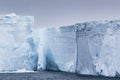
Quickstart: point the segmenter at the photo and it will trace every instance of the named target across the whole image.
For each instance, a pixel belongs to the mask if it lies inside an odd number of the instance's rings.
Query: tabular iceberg
[[[74,25],[61,27],[57,28],[45,28],[41,29],[33,30],[32,29],[33,22],[34,20],[32,16],[19,16],[12,14],[14,15],[10,15],[0,16],[0,72],[4,72],[11,71],[15,72],[16,71],[26,71],[43,70],[47,69],[48,70],[56,70],[61,71],[72,72],[81,74],[94,75],[115,76],[116,76],[120,75],[120,44],[120,22],[119,20],[111,21],[97,21],[82,23],[78,23]]]
[[[32,29],[34,18],[31,16],[18,16],[14,14],[10,14],[12,15],[6,15],[0,16],[0,72],[12,71],[16,71],[21,69],[32,70],[37,70],[37,64],[38,56],[35,46],[34,41],[32,37]]]
[[[94,75],[114,76],[115,76],[119,74],[120,72],[120,62],[119,64],[120,58],[120,45],[119,47],[120,41],[120,21],[118,20],[114,20],[116,21],[97,21],[82,23],[78,23],[74,25],[64,27],[54,28],[47,28],[39,30],[37,32],[39,31],[39,33],[37,37],[39,37],[38,44],[37,43],[38,49],[38,53],[39,57],[38,64],[38,69],[44,68],[43,69],[57,70],[64,71],[73,72],[81,74]]]

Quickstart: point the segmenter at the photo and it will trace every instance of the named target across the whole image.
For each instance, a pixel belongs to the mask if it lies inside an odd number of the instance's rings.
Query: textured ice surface
[[[37,43],[38,45],[39,61],[38,59],[38,69],[45,69],[56,70],[67,71],[74,72],[75,70],[75,61],[76,57],[75,59],[76,53],[75,55],[76,47],[75,31],[74,31],[75,29],[71,27],[61,27],[57,29],[55,28],[49,28],[43,29],[39,31],[39,40],[38,42],[40,43]]]
[[[46,69],[51,70],[57,70],[71,72],[80,73],[78,74],[96,75],[113,76],[120,75],[120,25],[120,21],[116,20],[117,21],[98,21],[82,23],[78,23],[74,25],[56,28],[47,28],[34,30],[34,34],[32,33],[33,17],[29,16],[18,16],[14,14],[10,15],[0,16],[0,72],[26,72],[36,70]]]
[[[9,71],[14,71],[22,69],[31,70],[36,70],[37,68],[37,60],[38,58],[37,53],[33,39],[31,35],[32,35],[32,28],[31,26],[33,25],[33,21],[34,21],[33,17],[29,16],[18,16],[14,14],[12,15],[8,15],[0,16],[0,71],[4,72]]]
[[[73,25],[64,27],[56,28],[49,28],[38,30],[39,34],[38,44],[37,43],[39,56],[38,65],[38,69],[45,68],[43,69],[57,70],[75,72],[80,74],[95,75],[114,76],[119,74],[120,72],[120,45],[119,47],[120,41],[120,21],[116,21],[97,21],[92,22],[80,23]]]
[[[85,23],[87,24],[83,26],[86,26],[86,28],[83,32],[84,32],[83,34],[86,34],[81,36],[86,36],[86,38],[88,45],[88,49],[85,50],[88,50],[89,56],[90,54],[89,59],[91,56],[91,62],[89,60],[89,63],[93,62],[91,63],[95,66],[95,70],[98,74],[108,76],[114,76],[117,74],[115,73],[120,73],[120,63],[119,65],[120,58],[120,54],[119,56],[120,50],[119,52],[120,46],[119,47],[120,40],[119,38],[120,34],[120,21],[111,21],[107,22],[99,22]],[[80,31],[79,30],[79,34],[81,34],[83,33]],[[87,28],[88,28],[90,29],[87,30]],[[78,45],[80,45],[79,43]]]
[[[81,74],[99,75],[110,76],[115,76],[115,75],[120,73],[120,63],[119,65],[120,58],[120,54],[119,56],[120,50],[119,52],[120,46],[119,47],[120,39],[119,40],[120,33],[120,21],[105,21],[103,22],[93,22],[78,24],[76,24],[77,30],[77,38],[76,36],[77,44],[77,67],[76,71]]]

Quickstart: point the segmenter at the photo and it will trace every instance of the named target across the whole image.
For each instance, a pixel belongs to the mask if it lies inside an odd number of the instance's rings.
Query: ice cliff
[[[120,44],[120,22],[119,20],[107,21],[95,21],[91,22],[79,23],[73,25],[67,26],[57,27],[38,29],[33,29],[32,27],[34,23],[34,18],[31,16],[21,16],[13,14],[11,15],[6,15],[0,16],[0,72],[19,72],[41,70],[53,70],[70,72],[82,74],[93,75],[115,76],[120,76]]]
[[[62,27],[58,29],[53,28],[49,28],[43,29],[39,31],[37,31],[35,32],[39,33],[39,43],[37,43],[38,47],[39,58],[38,63],[41,66],[38,66],[38,69],[44,69],[57,70],[66,71],[75,72],[76,58],[75,59],[76,55],[76,41],[75,37],[76,35],[74,30],[71,26],[71,28],[67,27]]]
[[[119,47],[120,41],[120,22],[119,20],[115,20],[113,21],[97,21],[82,23],[78,23],[74,25],[61,27],[57,28],[53,27],[54,28],[46,28],[35,31],[38,35],[36,41],[37,39],[37,48],[39,57],[38,62],[38,69],[42,69],[57,70],[71,72],[82,74],[92,75],[96,75],[113,76],[119,75],[120,71],[120,62],[119,64],[120,58],[120,45]]]
[[[11,15],[6,15],[0,16],[0,72],[15,71],[22,69],[31,70],[37,70],[37,66],[38,54],[35,47],[34,41],[32,37],[32,27],[34,22],[34,18],[31,16],[18,16],[14,14],[9,14]]]

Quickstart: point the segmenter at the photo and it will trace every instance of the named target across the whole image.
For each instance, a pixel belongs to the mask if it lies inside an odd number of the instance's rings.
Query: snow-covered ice
[[[37,64],[38,56],[35,46],[34,41],[32,37],[32,28],[34,21],[34,17],[30,16],[18,16],[14,14],[9,14],[11,15],[6,15],[0,16],[0,70],[1,72],[16,71],[21,69],[32,70],[37,70]]]

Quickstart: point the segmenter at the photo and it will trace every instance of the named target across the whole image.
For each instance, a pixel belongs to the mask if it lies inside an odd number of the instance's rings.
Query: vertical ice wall
[[[120,63],[119,65],[120,57],[120,50],[119,52],[120,46],[119,47],[120,40],[119,38],[120,34],[120,21],[111,21],[103,25],[107,27],[108,28],[104,29],[105,33],[104,31],[104,36],[101,41],[102,43],[101,47],[99,53],[100,51],[100,53],[97,59],[96,64],[96,71],[100,73],[99,74],[107,76],[114,76],[120,74]]]
[[[120,63],[119,65],[120,57],[120,45],[119,47],[120,39],[120,21],[116,21],[96,21],[92,22],[80,23],[70,26],[62,27],[55,29],[57,28],[48,28],[44,29],[39,32],[39,38],[38,42],[39,42],[38,46],[39,60],[38,64],[41,64],[37,67],[40,69],[42,68],[46,69],[55,70],[68,71],[77,73],[82,74],[95,75],[114,76],[119,74],[120,72]]]
[[[37,68],[37,62],[38,56],[33,39],[31,35],[32,35],[32,31],[33,21],[34,21],[33,17],[29,16],[18,16],[14,14],[15,15],[8,15],[0,16],[0,71],[4,72],[9,71],[15,71],[21,69],[32,70],[36,70]]]
[[[120,74],[120,45],[120,21],[114,21],[92,22],[80,23],[73,25],[64,27],[54,28],[47,28],[35,30],[33,35],[32,33],[33,17],[29,16],[5,15],[7,16],[0,16],[0,72],[13,71],[20,70],[42,70],[40,69],[57,70],[71,72],[73,72],[81,74],[94,75],[115,76]]]
[[[89,22],[91,23],[75,24],[77,28],[77,39],[76,37],[77,41],[77,56],[78,54],[77,59],[77,73],[84,74],[92,75],[96,75],[99,73],[96,71],[96,67],[95,63],[98,58],[99,58],[100,50],[102,43],[102,39],[104,36],[104,32],[106,28],[107,27],[103,24],[98,23],[100,22]]]
[[[106,21],[104,22],[92,22],[80,24],[76,24],[77,30],[77,62],[77,73],[83,74],[98,75],[111,76],[115,76],[119,74],[120,72],[120,63],[119,65],[120,58],[119,54],[120,55],[119,49],[120,49],[119,45],[120,39],[119,41],[120,29],[120,21]]]
[[[39,63],[38,69],[44,68],[45,69],[54,70],[58,70],[65,71],[74,72],[75,70],[76,52],[76,36],[75,29],[71,26],[72,27],[68,27],[52,28],[48,28],[41,30],[40,31],[39,39],[38,50],[40,57],[39,55],[38,65]]]

